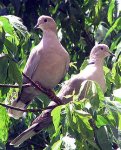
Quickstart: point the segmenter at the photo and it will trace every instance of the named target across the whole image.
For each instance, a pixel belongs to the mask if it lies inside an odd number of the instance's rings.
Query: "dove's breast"
[[[83,79],[95,81],[99,84],[103,91],[104,93],[106,89],[106,85],[104,76],[104,72],[102,67],[98,67],[94,65],[90,66],[87,66],[86,69],[85,68],[81,75],[83,78]]]
[[[60,81],[63,77],[65,73],[66,66],[66,62],[63,56],[62,56],[58,53],[54,53],[51,51],[47,53],[43,53],[42,58],[41,58],[34,74],[33,75],[32,80],[37,81],[39,81],[43,87],[48,88],[52,88],[56,86]]]

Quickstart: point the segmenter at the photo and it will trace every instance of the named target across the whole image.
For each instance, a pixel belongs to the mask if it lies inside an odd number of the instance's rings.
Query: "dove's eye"
[[[99,49],[103,50],[103,47],[102,47]]]
[[[47,22],[47,19],[44,19],[44,22]]]

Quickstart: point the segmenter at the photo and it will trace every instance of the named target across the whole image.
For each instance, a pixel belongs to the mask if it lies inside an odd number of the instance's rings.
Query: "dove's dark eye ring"
[[[44,22],[47,22],[47,19],[44,19]]]
[[[99,49],[103,50],[103,47],[102,47]]]

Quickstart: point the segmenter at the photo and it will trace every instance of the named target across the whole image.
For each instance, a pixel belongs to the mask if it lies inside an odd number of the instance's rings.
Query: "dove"
[[[53,89],[63,78],[68,70],[70,61],[70,58],[68,53],[65,49],[61,44],[57,36],[56,24],[52,17],[47,16],[43,15],[39,17],[36,25],[35,28],[40,28],[43,32],[43,36],[39,44],[32,49],[24,69],[23,73],[27,75],[31,80],[35,82],[39,82],[42,87],[46,89]],[[12,102],[12,106],[24,109],[31,103],[34,98],[40,94],[40,91],[32,87],[23,87],[17,99]],[[18,119],[23,116],[23,112],[14,110],[13,109],[9,109],[8,111],[9,115],[10,116],[16,119]],[[23,79],[23,84],[25,84],[29,82],[24,76]]]
[[[82,86],[83,81],[90,80],[94,81],[99,84],[104,94],[106,90],[106,86],[104,73],[103,68],[104,58],[108,57],[109,56],[114,56],[114,54],[109,51],[109,47],[105,44],[98,44],[93,47],[90,53],[89,60],[89,62],[85,69],[80,72],[79,74],[75,75],[74,75],[69,79],[71,80],[66,81],[64,85],[62,87],[57,96],[61,99],[63,103],[71,101],[73,97],[66,98],[65,96],[68,95],[72,95],[74,90],[75,94],[75,95],[79,94],[80,87]],[[81,95],[78,95],[79,99],[83,99],[84,97],[85,91],[81,92]]]
[[[72,95],[74,90],[76,95],[77,94],[78,94],[83,81],[89,80],[96,81],[100,86],[104,93],[106,91],[106,87],[105,80],[104,76],[103,67],[104,58],[111,55],[114,56],[114,54],[110,52],[108,46],[104,44],[99,44],[95,46],[94,46],[91,51],[90,54],[89,63],[83,71],[78,74],[73,76],[67,81],[62,86],[62,87],[57,95],[64,104],[68,103],[68,102],[72,101],[72,97],[68,97],[66,98],[67,95]],[[34,120],[32,124],[28,129],[23,132],[11,142],[11,145],[13,145],[16,147],[17,147],[26,140],[35,135],[39,133],[42,129],[47,127],[52,123],[52,119],[51,114],[52,109],[47,109],[49,110],[46,110],[39,116]],[[55,102],[51,101],[49,105],[50,106],[56,107],[57,105]],[[83,93],[81,93],[82,95],[80,96],[79,94],[79,97],[83,98]]]

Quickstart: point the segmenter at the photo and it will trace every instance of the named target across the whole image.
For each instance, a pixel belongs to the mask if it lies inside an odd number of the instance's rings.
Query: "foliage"
[[[69,52],[71,59],[71,63],[69,73],[65,78],[66,81],[72,74],[77,73],[85,67],[87,58],[94,44],[100,42],[106,43],[115,54],[116,58],[107,59],[104,67],[105,77],[106,75],[107,91],[104,98],[104,96],[96,83],[92,82],[86,97],[82,101],[77,101],[77,97],[75,94],[72,102],[66,105],[55,108],[52,113],[54,127],[49,127],[48,131],[49,133],[49,137],[47,131],[42,132],[22,145],[24,150],[31,149],[44,149],[42,148],[57,150],[66,148],[67,150],[82,149],[112,149],[112,147],[117,146],[121,147],[121,143],[120,138],[121,134],[121,114],[120,110],[121,106],[121,55],[120,57],[121,49],[121,18],[120,11],[118,14],[118,5],[117,0],[75,0],[40,0],[42,1],[34,0],[1,0],[0,5],[0,83],[12,84],[16,83],[21,86],[22,82],[22,78],[21,74],[31,49],[39,42],[38,34],[42,32],[32,30],[39,16],[43,14],[52,16],[56,21],[58,28],[58,35],[63,45]],[[9,141],[15,137],[31,124],[31,121],[37,117],[39,113],[33,114],[29,113],[23,118],[18,121],[9,118],[6,111],[3,107],[0,107],[0,149],[15,149],[9,146]],[[18,90],[5,88],[0,88],[0,102],[10,103],[12,99],[17,97]],[[42,98],[42,102],[38,96],[30,107],[37,107],[41,108],[48,104],[49,102],[46,97]],[[56,91],[60,90],[57,86]]]

